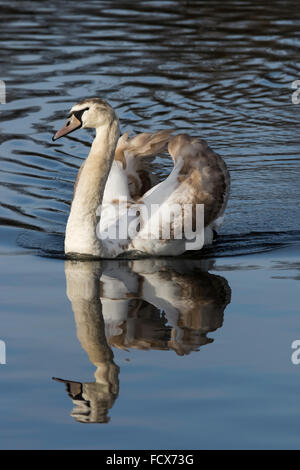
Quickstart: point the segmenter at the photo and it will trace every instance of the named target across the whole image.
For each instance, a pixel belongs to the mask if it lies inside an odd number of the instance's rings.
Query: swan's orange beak
[[[76,117],[73,113],[70,118],[69,118],[64,126],[53,136],[52,140],[55,141],[61,137],[69,134],[82,126],[82,124],[80,120],[76,118]]]

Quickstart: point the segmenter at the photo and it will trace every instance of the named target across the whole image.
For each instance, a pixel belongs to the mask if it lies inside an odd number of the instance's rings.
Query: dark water
[[[292,104],[292,82],[300,78],[299,51],[300,10],[295,2],[228,1],[157,1],[17,2],[0,2],[0,80],[6,81],[6,104],[0,104],[0,193],[1,335],[7,346],[7,365],[1,365],[1,448],[168,448],[299,447],[299,370],[291,362],[291,341],[300,337],[298,300],[300,221],[299,105]],[[93,135],[83,130],[54,144],[50,139],[74,103],[87,96],[99,96],[109,101],[118,112],[122,131],[154,131],[170,127],[205,138],[226,161],[232,176],[231,195],[222,232],[215,246],[205,253],[206,260],[197,260],[67,264],[62,261],[64,232],[77,170],[88,153]],[[171,169],[169,159],[160,157],[157,162],[163,175]],[[104,424],[83,427],[77,421],[96,421]],[[53,375],[66,384],[50,380]]]
[[[291,83],[299,77],[299,32],[300,16],[293,2],[273,2],[269,6],[256,2],[191,2],[187,1],[141,2],[88,1],[83,4],[51,1],[45,3],[33,2],[17,2],[1,2],[1,78],[7,85],[7,105],[1,105],[1,180],[1,224],[11,227],[7,232],[8,242],[20,232],[20,245],[55,251],[62,251],[64,228],[68,213],[76,171],[88,152],[92,137],[82,131],[54,145],[51,140],[54,130],[60,126],[70,107],[82,97],[100,96],[108,100],[118,111],[122,130],[151,131],[172,127],[204,137],[225,159],[232,174],[232,191],[223,232],[225,236],[219,242],[215,250],[228,253],[241,247],[243,252],[261,250],[278,243],[300,241],[299,139],[299,109],[291,100]],[[22,233],[24,228],[30,230],[29,234]],[[170,163],[163,163],[167,170]]]

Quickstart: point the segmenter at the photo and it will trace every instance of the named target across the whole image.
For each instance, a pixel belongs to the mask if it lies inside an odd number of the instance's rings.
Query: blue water
[[[300,436],[299,376],[300,367],[291,363],[291,342],[300,338],[298,288],[300,259],[290,248],[265,255],[219,259],[210,270],[210,276],[220,278],[232,292],[231,302],[222,314],[223,305],[217,305],[221,297],[214,298],[214,289],[207,293],[202,273],[195,277],[198,288],[202,290],[197,319],[202,337],[200,350],[181,356],[172,349],[154,350],[161,332],[153,327],[152,345],[144,350],[133,348],[122,350],[111,347],[114,357],[107,361],[121,368],[112,380],[96,391],[92,409],[86,416],[90,419],[99,403],[103,405],[109,422],[83,425],[80,417],[69,416],[75,406],[62,383],[51,380],[53,376],[82,383],[95,383],[94,375],[96,367],[87,356],[93,346],[93,341],[85,343],[85,351],[77,337],[73,311],[65,291],[64,262],[27,255],[1,257],[1,336],[6,342],[7,364],[0,367],[1,379],[1,448],[79,448],[83,449],[170,448],[297,448]],[[137,343],[147,344],[143,330],[150,320],[142,316],[134,320],[136,328],[128,321],[125,329],[130,330]],[[212,304],[208,323],[203,314],[203,305]],[[82,326],[77,320],[77,332],[82,336]],[[105,359],[99,367],[105,367]],[[96,326],[90,321],[92,330]],[[192,342],[185,341],[189,347]]]
[[[299,77],[299,21],[293,2],[275,1],[264,6],[258,1],[202,2],[192,1],[140,2],[87,1],[83,4],[64,2],[0,2],[1,25],[0,80],[5,80],[7,89],[6,104],[0,104],[0,316],[1,320],[0,339],[6,343],[6,364],[0,364],[0,449],[135,449],[300,448],[299,365],[292,364],[292,341],[300,339],[299,284],[300,276],[299,107],[291,102],[291,83]],[[122,131],[139,132],[173,127],[203,138],[226,159],[232,178],[232,190],[221,235],[212,248],[189,259],[128,262],[66,262],[63,258],[64,232],[77,171],[87,154],[93,135],[82,131],[54,144],[50,140],[65,118],[70,107],[83,97],[96,95],[108,100],[119,113]],[[162,155],[156,163],[163,178],[170,169],[170,162]]]

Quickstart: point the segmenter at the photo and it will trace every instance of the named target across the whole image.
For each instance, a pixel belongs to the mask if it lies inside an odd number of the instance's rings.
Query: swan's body
[[[228,171],[222,158],[211,150],[205,141],[183,134],[173,135],[171,131],[163,131],[152,134],[140,134],[129,140],[127,133],[119,138],[119,122],[114,110],[103,100],[95,98],[81,101],[71,109],[71,118],[63,129],[56,134],[55,139],[67,134],[80,127],[92,127],[96,129],[96,135],[88,157],[80,169],[75,183],[73,200],[66,229],[65,250],[66,255],[83,255],[107,258],[114,258],[120,255],[179,255],[186,251],[186,241],[181,224],[183,208],[188,204],[194,209],[190,216],[195,226],[195,208],[197,204],[204,204],[204,230],[195,247],[199,249],[204,245],[212,243],[214,230],[218,229],[221,224],[229,193],[230,180]],[[168,148],[174,163],[174,168],[166,179],[159,183],[146,165],[143,157],[156,155]],[[180,208],[180,214],[175,214],[168,232],[166,225],[169,219],[169,209],[172,204]],[[138,216],[136,210],[137,204],[152,217],[147,219],[143,214]],[[132,232],[129,228],[139,224],[139,231]],[[178,230],[182,236],[178,237]]]

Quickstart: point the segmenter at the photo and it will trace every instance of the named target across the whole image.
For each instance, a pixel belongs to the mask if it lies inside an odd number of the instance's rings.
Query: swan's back
[[[177,179],[184,198],[186,203],[195,204],[204,204],[204,208],[205,226],[209,225],[218,218],[222,216],[226,207],[229,195],[230,187],[230,176],[226,165],[223,159],[209,147],[206,141],[196,137],[192,137],[185,134],[180,134],[171,138],[168,147],[169,152],[173,159],[175,166],[181,164]]]
[[[183,134],[173,135],[171,131],[161,131],[153,134],[142,133],[128,140],[128,132],[119,139],[115,154],[115,159],[106,185],[103,202],[105,210],[102,214],[100,222],[101,231],[110,226],[116,225],[118,232],[121,219],[113,210],[116,204],[123,204],[122,216],[131,221],[128,211],[131,205],[137,203],[145,206],[148,214],[152,214],[152,208],[159,205],[159,211],[155,209],[154,216],[141,221],[141,229],[133,239],[129,237],[128,242],[124,240],[106,241],[109,250],[113,249],[115,253],[136,251],[156,255],[179,255],[186,250],[184,230],[182,223],[182,212],[173,217],[170,228],[170,238],[157,238],[156,233],[169,233],[164,225],[168,224],[170,207],[189,205],[192,209],[191,216],[191,222],[193,230],[198,227],[196,205],[204,205],[204,244],[209,244],[213,242],[214,233],[221,225],[229,194],[230,184],[230,177],[225,163],[221,157],[210,148],[205,140]],[[160,182],[158,171],[154,172],[145,157],[154,157],[158,154],[168,150],[172,158],[174,166],[170,174]],[[181,230],[182,235],[179,240],[177,230]]]

